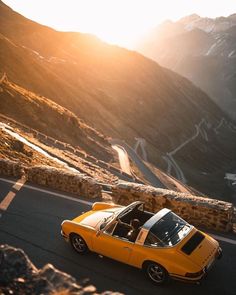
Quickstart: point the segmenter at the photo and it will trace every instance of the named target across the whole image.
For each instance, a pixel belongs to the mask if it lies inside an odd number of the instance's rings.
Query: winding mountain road
[[[134,149],[131,148],[128,144],[123,141],[115,139],[112,139],[111,142],[112,146],[122,147],[124,149],[131,159],[136,165],[143,175],[144,177],[152,186],[160,188],[166,188],[166,187],[160,180],[151,170],[144,162],[136,153]]]
[[[0,224],[0,244],[6,243],[13,246],[22,248],[28,255],[32,261],[38,268],[48,263],[52,263],[57,268],[74,276],[83,285],[87,285],[91,284],[96,286],[98,292],[110,290],[130,295],[152,295],[150,294],[168,295],[173,294],[190,295],[220,294],[235,295],[236,285],[235,277],[236,269],[236,258],[235,254],[236,246],[232,241],[227,239],[220,242],[224,252],[223,259],[217,262],[202,285],[191,285],[173,281],[166,287],[157,287],[153,285],[144,277],[142,272],[129,266],[119,263],[107,258],[102,258],[98,255],[93,253],[83,256],[79,255],[73,251],[69,244],[64,241],[60,235],[60,225],[63,220],[72,218],[91,208],[91,202],[82,198],[77,200],[72,196],[23,183],[23,185],[16,190],[16,180],[12,179],[6,179],[0,178],[0,204],[12,190],[15,192],[15,197],[10,200],[7,209],[1,211]]]
[[[132,175],[130,166],[129,159],[127,153],[124,148],[118,145],[112,145],[112,147],[118,154],[120,166],[122,171],[130,175]]]

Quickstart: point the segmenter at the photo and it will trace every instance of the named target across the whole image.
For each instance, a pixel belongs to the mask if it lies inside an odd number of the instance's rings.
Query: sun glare
[[[103,0],[97,1],[89,0],[87,1],[83,1],[83,6],[81,6],[81,1],[77,1],[73,2],[73,8],[74,20],[76,17],[76,12],[82,9],[85,13],[78,13],[79,23],[76,30],[84,32],[90,32],[96,35],[102,39],[108,42],[128,47],[132,47],[137,39],[152,25],[154,25],[153,18],[149,19],[145,13],[145,1],[129,0],[130,1],[124,0],[117,1],[107,0]],[[156,13],[155,22],[158,22],[158,13]]]
[[[27,0],[2,0],[8,5],[25,16],[38,22],[63,31],[76,31],[95,34],[102,39],[108,42],[131,48],[133,47],[140,36],[150,29],[156,26],[161,22],[167,19],[177,20],[177,19],[192,13],[197,13],[203,16],[215,17],[222,15],[228,15],[236,11],[236,0],[224,0],[225,5],[222,7],[219,2],[214,1],[214,5],[212,5],[212,0],[121,0],[38,0],[31,1]]]
[[[161,2],[158,0],[74,0],[49,0],[33,1],[23,0],[19,1],[13,0],[4,0],[4,2],[25,16],[43,24],[48,25],[59,30],[68,31],[76,31],[95,34],[100,38],[108,42],[131,48],[134,46],[135,41],[151,27],[156,25],[166,17],[161,17],[160,10],[155,4],[156,9],[149,10],[151,4]]]

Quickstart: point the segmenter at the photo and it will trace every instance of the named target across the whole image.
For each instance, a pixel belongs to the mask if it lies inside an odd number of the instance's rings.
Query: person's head
[[[133,228],[138,229],[140,225],[140,221],[137,219],[132,219],[130,223]]]

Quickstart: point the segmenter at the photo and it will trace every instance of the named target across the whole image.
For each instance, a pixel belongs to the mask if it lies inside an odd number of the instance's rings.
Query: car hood
[[[113,208],[111,209],[99,211],[90,211],[72,220],[82,225],[91,227],[97,229],[99,224],[105,219],[103,218],[109,218],[117,209],[117,207],[115,211]]]

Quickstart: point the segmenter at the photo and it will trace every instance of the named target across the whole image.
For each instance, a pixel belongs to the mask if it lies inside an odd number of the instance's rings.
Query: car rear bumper
[[[219,247],[218,251],[217,252],[216,258],[219,259],[221,259],[223,255],[223,250]]]
[[[215,264],[216,260],[218,260],[222,258],[223,252],[221,248],[219,247],[216,252],[214,257],[208,264],[204,269],[204,274],[202,278],[202,279],[206,278],[209,271],[213,266]]]
[[[182,281],[186,282],[199,284],[199,283],[207,277],[209,271],[215,263],[217,259],[221,259],[222,255],[223,252],[221,248],[219,247],[214,257],[202,271],[202,274],[196,277],[190,277],[175,275],[174,274],[170,275],[173,279]]]

